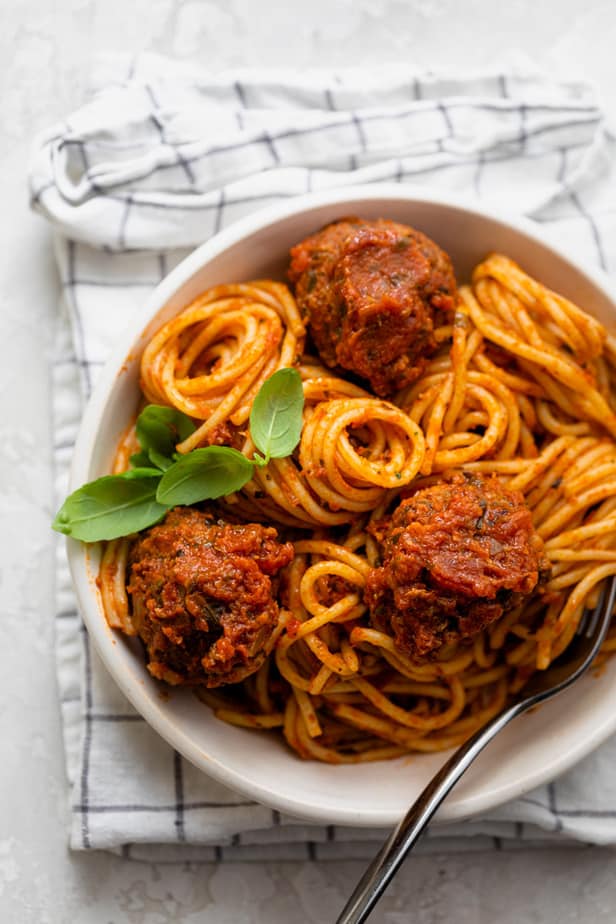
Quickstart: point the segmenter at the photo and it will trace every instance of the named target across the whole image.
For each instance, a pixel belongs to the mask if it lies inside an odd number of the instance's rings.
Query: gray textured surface
[[[403,61],[420,68],[481,68],[527,58],[562,75],[574,73],[596,79],[614,112],[616,6],[609,0],[581,5],[575,0],[511,0],[506,5],[488,0],[314,0],[305,6],[294,0],[186,0],[0,0],[0,158],[1,162],[0,279],[0,394],[3,400],[0,421],[0,586],[2,605],[0,624],[0,920],[9,924],[158,924],[212,922],[219,924],[304,924],[331,921],[362,869],[359,863],[226,865],[219,868],[136,864],[108,855],[70,856],[66,849],[66,797],[52,655],[50,516],[51,496],[48,356],[57,289],[47,228],[26,211],[25,171],[31,135],[80,101],[92,56],[99,51],[135,52],[146,48],[196,61],[213,68],[231,65],[346,65]],[[596,849],[562,848],[416,857],[409,862],[372,919],[383,924],[484,924],[606,922],[616,920],[616,854]]]

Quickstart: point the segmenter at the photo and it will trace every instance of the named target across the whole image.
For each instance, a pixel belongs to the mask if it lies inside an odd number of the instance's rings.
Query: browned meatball
[[[195,509],[179,507],[169,512],[162,523],[151,528],[135,541],[130,551],[128,592],[131,598],[134,624],[147,649],[150,674],[171,684],[203,685],[208,687],[237,682],[257,670],[266,657],[279,614],[272,581],[277,572],[292,560],[294,552],[291,543],[278,543],[276,530],[255,524],[229,525]]]
[[[366,221],[354,217],[333,223],[292,248],[289,274],[300,309],[307,319],[312,338],[323,362],[330,367],[338,365],[368,380],[375,394],[388,396],[417,379],[425,367],[427,358],[435,351],[434,326],[436,311],[447,312],[453,308],[456,284],[449,257],[425,235],[407,226],[386,220]]]
[[[549,564],[543,553],[543,542],[534,530],[530,512],[521,493],[506,490],[496,478],[458,476],[449,483],[442,483],[420,490],[400,504],[389,521],[375,524],[372,531],[382,544],[382,565],[371,572],[367,581],[365,596],[374,626],[394,635],[396,646],[405,654],[415,658],[423,656],[444,644],[474,635],[532,594],[548,573]]]

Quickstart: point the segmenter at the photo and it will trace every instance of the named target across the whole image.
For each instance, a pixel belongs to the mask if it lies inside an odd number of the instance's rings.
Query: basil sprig
[[[138,417],[135,431],[141,450],[130,458],[131,469],[120,474],[101,477],[81,487],[67,498],[53,521],[55,530],[85,542],[114,539],[140,531],[160,521],[170,507],[191,504],[228,495],[241,489],[252,477],[255,466],[265,465],[273,458],[284,458],[293,452],[299,441],[302,427],[303,393],[301,378],[296,369],[284,368],[273,374],[263,385],[254,399],[250,417],[251,438],[260,453],[251,460],[233,448],[214,446],[197,449],[185,454],[177,454],[175,446],[195,432],[195,425],[189,417],[176,409],[149,404]]]

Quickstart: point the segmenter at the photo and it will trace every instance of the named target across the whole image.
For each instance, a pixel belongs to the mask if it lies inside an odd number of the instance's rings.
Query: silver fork
[[[505,708],[472,736],[457,750],[432,779],[385,843],[362,877],[335,924],[360,924],[365,921],[407,855],[416,843],[424,829],[450,791],[487,744],[512,720],[534,706],[551,698],[569,687],[588,669],[605,638],[616,598],[616,576],[612,576],[604,586],[595,610],[584,612],[575,636],[565,651],[547,670],[533,674],[523,691],[524,697]]]

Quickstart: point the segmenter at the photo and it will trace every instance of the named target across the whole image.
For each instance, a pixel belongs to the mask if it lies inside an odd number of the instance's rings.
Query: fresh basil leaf
[[[193,504],[203,500],[216,498],[230,494],[242,488],[251,478],[254,470],[251,462],[235,449],[217,446],[211,446],[194,450],[184,456],[165,472],[158,487],[157,501],[168,506]]]
[[[154,449],[149,449],[133,455],[129,459],[130,463],[133,468],[152,468],[153,465],[158,475],[166,470],[172,465],[174,460],[158,452]]]
[[[284,368],[279,370],[264,382],[254,400],[250,416],[250,431],[253,442],[265,457],[266,461],[272,458],[282,458],[291,454],[297,445],[301,435],[304,398],[301,377],[297,370],[290,368]]]
[[[167,511],[167,507],[156,500],[156,492],[161,475],[156,469],[138,468],[120,474],[102,477],[81,487],[67,498],[58,513],[52,525],[55,530],[85,542],[114,539],[137,532],[158,522]]]
[[[141,451],[141,452],[131,455],[129,459],[130,464],[133,468],[146,467],[150,467],[151,461],[148,455],[145,451]]]
[[[191,419],[186,415],[174,408],[156,405],[147,405],[138,417],[136,425],[136,435],[142,449],[154,451],[165,457],[171,457],[177,444],[190,436],[196,429]]]
[[[168,470],[174,463],[173,459],[166,456],[158,452],[154,449],[148,449],[147,454],[149,459],[160,471],[164,472]]]
[[[157,467],[147,464],[149,465],[140,466],[112,476],[130,480],[134,478],[149,477],[155,477],[160,478],[162,474],[161,470]]]

